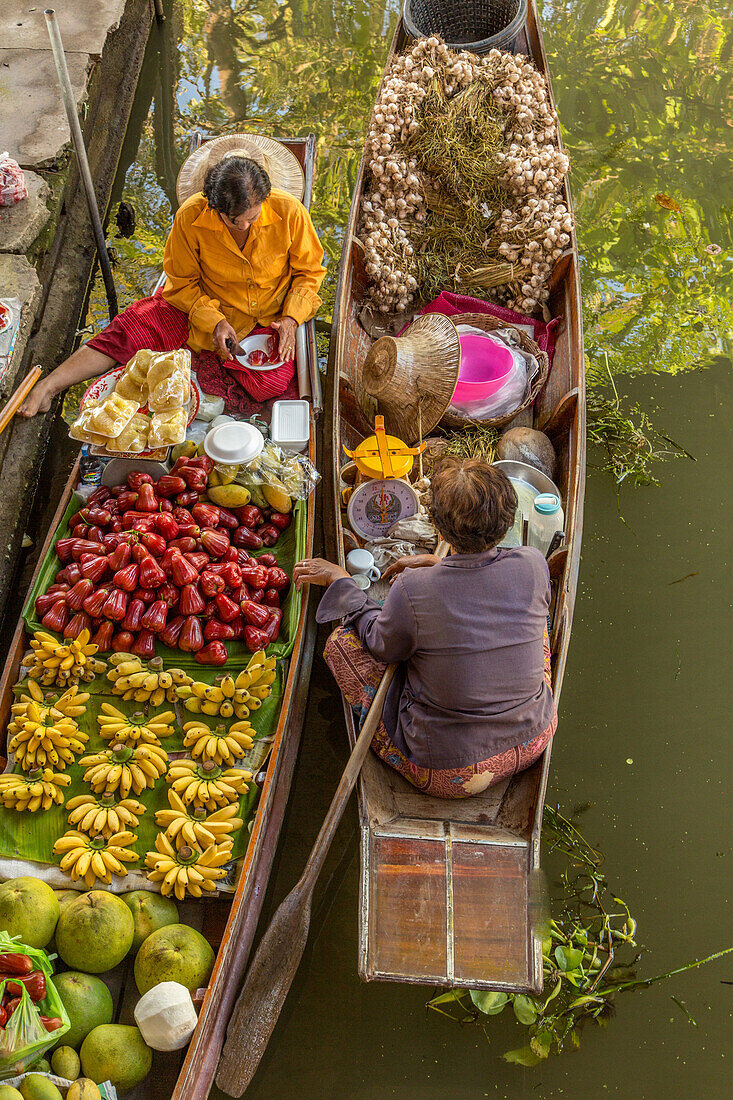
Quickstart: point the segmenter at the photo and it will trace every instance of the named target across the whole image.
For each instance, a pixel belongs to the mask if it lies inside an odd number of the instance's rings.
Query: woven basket
[[[533,355],[538,361],[539,371],[533,380],[527,397],[516,409],[502,416],[495,418],[480,419],[460,416],[449,410],[445,412],[440,422],[442,426],[452,429],[478,426],[499,428],[511,422],[522,411],[532,405],[543,388],[549,374],[549,362],[547,354],[540,349],[536,342],[527,335],[523,330],[511,325],[499,318],[484,314],[472,313],[451,315],[450,319],[456,325],[470,325],[489,333],[498,329],[512,329],[516,332],[519,343],[523,350]]]
[[[441,36],[450,48],[470,51],[477,54],[484,54],[493,48],[512,51],[526,22],[529,0],[463,0],[457,3],[447,3],[443,0],[406,0],[403,13],[403,21],[406,29],[412,38],[419,39],[433,34]]]

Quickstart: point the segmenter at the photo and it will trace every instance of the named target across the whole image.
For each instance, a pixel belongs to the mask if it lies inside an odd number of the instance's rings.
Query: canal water
[[[591,448],[579,595],[548,796],[605,855],[604,874],[638,921],[639,975],[662,973],[732,944],[730,794],[733,783],[726,659],[730,657],[729,578],[730,351],[729,184],[730,130],[722,98],[730,80],[731,29],[712,0],[544,0],[543,23],[564,138],[570,155],[580,243],[589,375],[610,399],[609,369],[624,409],[638,403],[657,428],[694,456],[655,465],[659,485],[615,487],[603,448]],[[309,948],[270,1046],[248,1095],[257,1100],[297,1095],[308,1100],[450,1097],[720,1096],[732,1090],[733,955],[641,991],[620,995],[607,1026],[585,1028],[579,1048],[527,1070],[506,1064],[500,1054],[527,1041],[510,1013],[491,1018],[487,1033],[458,1025],[424,1008],[431,991],[417,987],[361,983],[357,976],[358,856],[354,807],[346,815],[318,892]],[[115,241],[121,305],[147,292],[158,272],[174,202],[176,173],[195,127],[210,133],[252,128],[283,136],[316,132],[319,152],[313,214],[329,259],[327,298],[331,296],[362,136],[399,8],[393,0],[257,0],[177,0],[164,27],[154,29],[123,156],[116,197],[132,203],[138,216],[135,236]],[[346,758],[345,738],[338,701],[322,662],[315,670],[301,758],[265,911],[270,913],[299,875]],[[90,319],[105,314],[95,297]]]

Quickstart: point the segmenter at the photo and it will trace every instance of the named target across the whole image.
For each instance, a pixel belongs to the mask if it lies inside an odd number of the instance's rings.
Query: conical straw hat
[[[256,134],[231,134],[205,142],[187,158],[180,170],[177,181],[177,193],[180,204],[202,189],[206,172],[226,156],[242,156],[253,160],[267,172],[273,187],[288,192],[302,202],[304,191],[304,173],[295,155],[280,142],[272,138]]]
[[[450,319],[442,314],[427,314],[417,317],[401,337],[381,337],[373,344],[357,377],[355,387],[358,404],[371,423],[376,415],[384,416],[386,431],[411,445],[418,439],[421,431],[423,438],[438,424],[449,405],[457,382],[460,364],[460,346],[458,332]]]

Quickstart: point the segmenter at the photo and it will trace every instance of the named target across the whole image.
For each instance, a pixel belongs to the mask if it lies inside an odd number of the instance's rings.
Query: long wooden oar
[[[381,716],[385,698],[397,666],[388,665],[384,673],[310,856],[302,877],[277,910],[257,950],[231,1017],[216,1079],[218,1087],[233,1097],[241,1097],[255,1073],[279,1016],[303,954],[308,936],[313,891],[335,833],[356,782]]]
[[[41,366],[35,365],[28,373],[10,397],[0,412],[0,433],[4,430],[13,418],[27,396],[41,377],[42,371]]]

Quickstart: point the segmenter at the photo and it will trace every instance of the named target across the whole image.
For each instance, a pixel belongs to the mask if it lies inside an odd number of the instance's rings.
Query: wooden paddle
[[[0,433],[4,430],[10,422],[25,399],[42,375],[42,368],[36,364],[28,373],[10,397],[0,413]]]
[[[301,960],[308,936],[313,891],[335,833],[356,782],[381,716],[385,698],[397,666],[392,663],[384,673],[300,880],[278,908],[257,950],[231,1017],[216,1079],[218,1087],[233,1097],[241,1097],[252,1079],[266,1048]]]

